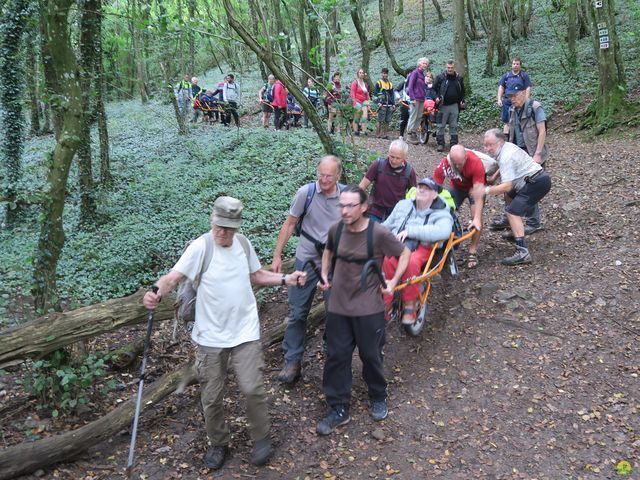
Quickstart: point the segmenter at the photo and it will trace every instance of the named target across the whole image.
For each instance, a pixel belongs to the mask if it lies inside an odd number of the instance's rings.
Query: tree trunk
[[[140,18],[141,13],[137,0],[130,0],[130,8],[132,17],[129,21],[129,29],[130,31],[133,54],[133,62],[135,66],[137,84],[142,104],[147,104],[149,99],[147,92],[145,69],[144,54],[142,47],[142,41],[141,37],[143,34],[142,30],[135,24],[134,19]]]
[[[577,67],[577,50],[576,50],[577,34],[578,0],[567,0],[567,34],[566,38],[567,44],[567,65],[566,69],[572,77],[576,77]]]
[[[99,419],[73,431],[32,442],[26,442],[0,450],[0,480],[12,478],[73,458],[97,444],[110,438],[124,428],[130,426],[135,408],[134,400],[123,404]],[[142,411],[148,404],[155,404],[173,392],[181,393],[186,386],[197,382],[193,365],[182,365],[178,370],[168,373],[146,385],[141,403]],[[261,341],[265,348],[281,341],[286,327],[286,321],[263,333]],[[307,332],[311,332],[323,322],[325,315],[324,303],[320,303],[310,311],[307,321]]]
[[[362,57],[362,68],[366,74],[365,80],[370,93],[374,87],[369,70],[371,53],[381,45],[383,41],[383,36],[380,32],[372,39],[367,39],[366,30],[363,21],[362,0],[350,0],[351,9],[350,10],[352,20],[357,32],[360,42]]]
[[[328,80],[332,74],[331,69],[331,57],[337,55],[337,43],[335,37],[337,30],[337,15],[336,8],[335,5],[327,16],[327,23],[328,27],[325,33],[325,59],[324,70],[327,76],[324,80]]]
[[[30,114],[30,134],[35,136],[40,134],[41,127],[40,122],[40,100],[38,83],[40,77],[38,68],[39,64],[35,50],[35,32],[31,31],[25,36],[26,66],[26,83],[29,94]]]
[[[454,0],[454,52],[457,68],[457,73],[463,77],[465,81],[465,93],[467,96],[471,94],[471,80],[469,74],[467,51],[465,16],[464,0]]]
[[[80,11],[80,57],[79,61],[82,98],[82,110],[84,115],[80,143],[77,154],[80,195],[80,225],[92,225],[95,221],[96,210],[92,163],[91,140],[90,102],[91,98],[90,92],[94,89],[96,50],[95,40],[99,30],[96,26],[100,20],[97,13],[99,9],[99,0],[82,0]]]
[[[465,0],[467,12],[469,23],[469,30],[470,34],[469,36],[472,41],[478,40],[480,38],[478,32],[476,25],[474,9],[474,4],[473,0]]]
[[[104,187],[109,189],[112,185],[112,177],[110,169],[110,161],[109,140],[107,124],[107,116],[105,108],[104,99],[106,92],[106,80],[103,65],[102,32],[102,14],[101,7],[102,3],[101,0],[97,4],[98,10],[98,19],[96,41],[95,45],[96,47],[95,72],[96,80],[96,96],[95,113],[97,120],[100,154],[100,184]]]
[[[20,52],[21,41],[29,13],[28,8],[29,2],[25,0],[12,0],[4,7],[3,16],[0,22],[0,106],[4,112],[0,117],[2,121],[3,138],[1,142],[1,149],[4,159],[4,175],[2,196],[7,199],[8,203],[5,212],[5,222],[11,227],[16,224],[21,207],[17,199],[17,185],[22,175],[21,157],[23,148],[24,121],[22,107],[21,87],[20,83],[24,78]]]
[[[590,0],[578,0],[578,14],[579,20],[578,33],[578,37],[581,39],[589,35],[590,34],[589,21],[590,23],[589,14],[589,8]]]
[[[441,7],[438,1],[439,0],[432,0],[433,5],[437,13],[438,19],[438,23],[443,23],[445,20],[444,16],[443,16]]]
[[[313,106],[303,94],[301,89],[297,84],[294,78],[288,75],[287,73],[275,59],[274,54],[269,43],[265,47],[258,43],[240,21],[236,18],[234,10],[230,0],[223,0],[225,11],[230,25],[238,34],[249,48],[254,51],[273,73],[276,77],[280,79],[306,112],[327,154],[334,154],[334,145],[332,140],[325,128],[325,126]]]
[[[188,48],[189,56],[187,64],[188,66],[188,70],[192,76],[196,76],[196,70],[195,59],[196,55],[195,40],[195,34],[193,28],[188,28],[187,32],[188,38]],[[188,18],[190,24],[195,19],[196,15],[196,0],[188,0],[187,4]]]
[[[599,88],[595,99],[590,105],[587,110],[589,118],[585,124],[594,126],[599,134],[612,126],[616,115],[625,110],[626,83],[624,73],[624,68],[619,41],[616,30],[614,0],[602,0],[602,7],[596,8],[593,3],[589,6],[592,20],[593,42],[594,53],[598,62],[598,70]],[[608,29],[607,35],[600,35],[599,30]],[[602,42],[602,37],[608,37],[608,42]]]
[[[508,52],[511,40],[511,25],[508,24],[506,46],[502,38],[502,18],[504,11],[502,2],[497,2],[497,13],[496,17],[497,27],[495,34],[496,35],[494,44],[497,52],[497,65],[503,65],[508,63]]]
[[[395,58],[391,44],[393,25],[393,19],[392,17],[394,0],[379,0],[379,11],[381,23],[381,32],[382,40],[384,44],[386,52],[392,67],[400,76],[404,76],[406,74],[405,69],[398,64]],[[364,56],[364,49],[363,51],[363,58]]]
[[[0,331],[0,368],[16,364],[28,358],[33,359],[41,358],[54,351],[76,342],[103,334],[123,327],[144,323],[147,319],[147,312],[142,305],[142,298],[146,290],[141,290],[132,295],[65,312],[48,314],[16,327]],[[171,293],[165,296],[155,311],[155,322],[161,322],[173,318],[174,310],[175,294]],[[291,271],[294,261],[289,259],[282,266],[283,272]],[[256,286],[253,292],[257,292],[264,287]]]
[[[42,48],[46,77],[51,92],[66,101],[61,116],[60,133],[55,147],[48,160],[49,169],[47,177],[48,191],[43,204],[41,226],[37,250],[34,256],[34,285],[32,290],[36,311],[44,313],[53,308],[59,308],[59,301],[56,291],[56,272],[58,260],[65,241],[62,219],[66,195],[66,188],[71,162],[77,151],[83,123],[82,95],[75,57],[71,48],[68,25],[68,15],[72,0],[40,0],[40,13],[42,33]]]
[[[425,0],[420,0],[421,8],[421,42],[424,42],[426,39],[426,13]]]
[[[8,479],[23,475],[65,460],[72,459],[85,451],[92,446],[109,439],[116,435],[119,431],[130,426],[135,409],[135,401],[133,400],[124,403],[99,419],[80,428],[66,433],[45,438],[35,442],[26,442],[3,449],[0,453],[0,480]],[[180,383],[190,382],[195,377],[191,366],[184,365],[181,369],[166,374],[160,378],[148,384],[148,388],[144,388],[141,405],[141,413],[149,404],[155,404],[176,390]]]
[[[491,11],[489,29],[489,34],[487,37],[487,53],[485,63],[484,76],[493,76],[493,65],[494,53],[500,30],[500,14],[498,8],[499,0],[491,0]]]
[[[404,12],[404,0],[398,0],[398,5],[396,13],[397,16],[401,16]]]

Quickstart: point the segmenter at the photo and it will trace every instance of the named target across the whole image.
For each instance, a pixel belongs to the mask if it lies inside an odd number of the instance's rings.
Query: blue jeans
[[[282,346],[284,353],[285,363],[300,362],[303,356],[306,336],[307,317],[313,301],[316,290],[316,285],[319,279],[311,267],[307,266],[305,270],[307,274],[307,279],[305,285],[301,287],[294,286],[288,287],[288,299],[290,306],[290,313],[284,335]],[[294,270],[301,270],[305,261],[296,258],[294,265]],[[326,304],[327,294],[325,294],[325,302]],[[318,264],[318,269],[322,266]]]

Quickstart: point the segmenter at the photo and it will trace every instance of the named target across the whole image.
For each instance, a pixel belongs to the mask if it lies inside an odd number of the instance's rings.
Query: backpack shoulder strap
[[[373,250],[373,233],[375,222],[374,222],[370,220],[369,221],[367,228],[367,260],[373,258],[374,251]]]
[[[413,169],[410,163],[407,162],[406,164],[405,173],[405,178],[407,183],[407,187],[409,186],[411,177],[411,172],[412,174]]]
[[[247,262],[250,268],[250,254],[251,250],[249,241],[245,235],[237,233],[236,236],[238,238],[239,242],[243,249],[246,256]]]
[[[338,253],[338,247],[340,240],[343,228],[344,228],[344,224],[341,219],[338,223],[336,231],[334,245],[334,249],[332,253],[331,268],[329,272],[329,278],[332,279],[337,259]]]
[[[205,243],[205,254],[201,266],[200,270],[192,283],[193,285],[193,289],[197,291],[199,285],[203,274],[207,271],[211,262],[214,250],[214,245],[213,236],[211,230],[200,237],[204,237]]]
[[[378,157],[377,160],[377,170],[376,179],[382,174],[383,174],[385,163],[385,158],[383,157]]]
[[[307,184],[307,192],[304,206],[303,211],[301,217],[305,216],[311,203],[316,192],[316,184],[315,182],[311,182]]]

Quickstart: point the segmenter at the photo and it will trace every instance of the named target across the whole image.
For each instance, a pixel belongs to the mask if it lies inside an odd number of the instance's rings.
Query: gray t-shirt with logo
[[[326,242],[329,227],[338,221],[341,217],[340,210],[338,205],[340,190],[336,187],[335,193],[327,196],[320,188],[319,183],[315,182],[315,192],[303,220],[302,226],[302,230],[313,238],[322,243]],[[296,251],[296,259],[304,261],[308,259],[313,259],[319,264],[321,258],[312,241],[301,235],[299,241]],[[293,200],[289,213],[291,215],[299,218],[303,213],[308,191],[309,184],[306,184],[298,190]]]

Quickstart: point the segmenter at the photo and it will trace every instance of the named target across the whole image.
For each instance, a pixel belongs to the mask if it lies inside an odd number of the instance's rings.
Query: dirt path
[[[370,419],[357,355],[354,361],[354,385],[351,422],[326,439],[315,436],[315,424],[325,411],[321,382],[323,361],[320,332],[310,339],[305,356],[303,381],[286,391],[273,381],[282,361],[278,347],[267,352],[267,386],[273,417],[274,460],[265,468],[255,468],[246,462],[250,455],[242,404],[238,405],[235,384],[231,381],[227,406],[233,434],[232,456],[220,472],[212,474],[201,468],[205,439],[196,386],[180,397],[175,396],[143,415],[139,437],[138,472],[144,472],[144,478],[377,479],[476,479],[622,479],[615,469],[620,461],[628,461],[633,471],[624,478],[640,479],[640,357],[638,345],[640,334],[640,253],[638,176],[640,172],[640,134],[638,130],[590,143],[572,133],[564,133],[564,125],[552,125],[550,173],[555,184],[542,205],[544,229],[529,240],[535,263],[529,267],[503,268],[498,262],[514,248],[495,233],[486,231],[481,242],[479,267],[437,285],[431,296],[430,325],[419,338],[409,338],[391,324],[385,349],[389,391],[389,418],[377,425]],[[42,478],[120,478],[127,461],[128,431],[76,461],[45,474]],[[410,159],[421,176],[431,173],[439,157],[432,146],[411,147]],[[282,304],[263,312],[264,320],[283,318]],[[480,135],[461,135],[466,146],[480,148]],[[366,140],[369,146],[385,151],[389,141]],[[492,198],[487,219],[500,209],[500,202]]]

